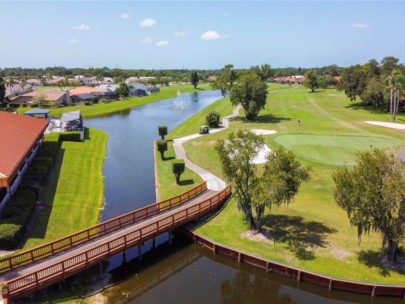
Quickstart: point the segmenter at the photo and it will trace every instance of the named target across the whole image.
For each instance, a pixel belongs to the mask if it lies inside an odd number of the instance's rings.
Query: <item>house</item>
[[[84,102],[89,100],[93,100],[95,98],[100,99],[102,98],[115,99],[117,98],[117,94],[106,86],[91,87],[83,86],[84,87],[79,87],[69,90],[72,101],[77,102]],[[116,86],[114,85],[109,85],[112,86]]]
[[[148,95],[148,87],[145,85],[141,83],[136,83],[132,84],[129,91],[129,95],[132,96],[144,96]]]
[[[160,92],[160,88],[159,88],[156,86],[149,86],[148,88],[147,86],[147,91],[151,94],[158,93]]]
[[[10,99],[10,103],[19,104],[28,104],[37,103],[37,100],[43,98],[43,103],[55,102],[58,104],[70,104],[70,97],[68,91],[63,90],[59,89],[50,89],[52,90],[47,90],[35,91],[11,98]]]
[[[48,124],[48,119],[36,118],[4,112],[0,111],[0,128],[3,132],[0,132],[0,162],[0,212],[4,207],[6,202],[10,199],[17,189],[26,170],[38,151]]]
[[[213,82],[217,81],[217,76],[213,75],[212,75],[210,76],[209,76],[207,80],[209,81],[207,82]]]
[[[96,85],[98,84],[97,77],[95,76],[90,77],[86,77],[82,75],[78,75],[74,78],[78,81],[79,81],[84,85]]]
[[[27,78],[26,83],[32,86],[42,86],[43,84],[43,82],[41,80],[32,78],[33,79],[28,79]]]

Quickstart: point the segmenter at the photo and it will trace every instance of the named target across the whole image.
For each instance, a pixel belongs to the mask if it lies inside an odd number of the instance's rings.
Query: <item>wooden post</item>
[[[167,232],[169,233],[169,244],[172,245],[172,231]]]
[[[127,263],[126,262],[126,250],[123,250],[123,264]]]
[[[214,242],[213,245],[213,253],[216,254],[216,246]]]
[[[372,290],[371,296],[374,297],[375,295],[376,286],[374,286]]]
[[[138,255],[140,262],[142,259],[142,254],[141,245],[138,245]]]
[[[332,290],[333,286],[333,281],[334,280],[330,279],[329,286],[329,290]]]
[[[299,270],[298,273],[297,277],[297,281],[300,281],[301,279],[301,270]]]
[[[241,254],[242,253],[238,252],[238,263],[241,263]]]

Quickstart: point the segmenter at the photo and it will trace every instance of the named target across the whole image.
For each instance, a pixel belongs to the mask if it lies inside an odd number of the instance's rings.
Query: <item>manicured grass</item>
[[[205,118],[209,112],[214,111],[218,112],[220,115],[220,119],[226,116],[231,114],[233,108],[230,103],[229,98],[223,98],[213,103],[194,115],[188,119],[183,123],[175,128],[168,134],[167,138],[171,139],[178,138],[197,133],[201,126],[207,124]]]
[[[73,232],[80,230],[97,223],[99,219],[99,215],[103,204],[103,194],[104,188],[102,171],[106,148],[107,134],[101,131],[93,129],[89,129],[87,139],[82,142],[70,142],[64,141],[58,154],[55,160],[54,167],[42,189],[41,196],[43,207],[39,212],[34,220],[34,224],[29,231],[29,238],[25,244],[23,249],[27,249],[64,236]]]
[[[131,108],[164,99],[172,98],[176,96],[178,90],[181,92],[195,92],[195,91],[209,89],[209,83],[205,83],[200,85],[199,85],[197,90],[191,85],[180,85],[164,87],[161,87],[161,92],[143,97],[129,97],[123,100],[114,101],[107,103],[101,103],[90,105],[83,105],[69,106],[58,108],[52,108],[50,114],[51,116],[60,117],[65,112],[80,110],[83,117],[92,117],[105,115]],[[33,108],[30,107],[20,107],[18,111],[20,115]]]
[[[216,141],[241,128],[256,128],[277,130],[278,134],[266,136],[265,141],[273,150],[282,146],[295,152],[298,159],[304,164],[312,166],[311,181],[303,186],[294,203],[267,211],[264,221],[264,230],[271,236],[267,242],[252,241],[240,236],[247,230],[241,214],[236,207],[236,203],[233,199],[220,214],[208,223],[197,230],[199,232],[219,242],[265,257],[313,271],[332,276],[365,281],[375,282],[405,284],[404,271],[385,269],[377,262],[382,238],[376,233],[363,236],[361,244],[358,243],[356,228],[350,226],[346,213],[338,207],[333,198],[333,181],[330,174],[343,162],[352,163],[356,153],[376,147],[385,148],[405,144],[405,135],[403,131],[364,124],[365,120],[389,121],[389,114],[385,113],[370,112],[350,103],[343,93],[331,89],[309,94],[306,89],[297,86],[278,88],[274,85],[270,85],[270,93],[266,107],[260,114],[259,118],[253,122],[246,121],[242,111],[239,117],[232,122],[229,129],[219,133],[197,138],[184,144],[187,154],[191,161],[222,177],[219,160],[214,148]],[[402,113],[397,119],[399,123],[405,123],[405,117]],[[302,121],[301,126],[297,122],[298,118]]]
[[[179,186],[176,182],[175,176],[172,172],[172,161],[176,159],[174,150],[171,140],[168,143],[168,151],[165,152],[165,158],[166,159],[162,160],[159,152],[157,150],[155,157],[157,166],[157,170],[159,174],[157,175],[158,179],[158,188],[160,200],[164,200],[173,197],[190,189],[196,186],[202,182],[201,177],[192,171],[186,168],[184,173],[180,176],[180,182]]]

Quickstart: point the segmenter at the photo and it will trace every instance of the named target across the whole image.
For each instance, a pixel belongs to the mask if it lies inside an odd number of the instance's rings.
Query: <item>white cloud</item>
[[[143,27],[151,27],[153,26],[158,22],[154,19],[149,18],[147,19],[146,19],[140,22],[140,26]]]
[[[229,37],[229,35],[223,35],[215,31],[207,31],[201,35],[201,39],[205,40],[206,41],[216,40],[221,39],[225,39]]]
[[[149,37],[146,37],[140,41],[143,43],[151,43],[152,41]]]
[[[69,40],[69,43],[73,44],[78,43],[79,43],[79,40],[78,40],[74,38],[73,38]]]
[[[126,20],[131,18],[131,15],[127,13],[123,13],[121,16],[122,19]]]
[[[166,40],[160,40],[160,41],[156,43],[156,46],[160,47],[164,47],[168,45],[170,43]]]
[[[351,25],[355,28],[359,28],[364,29],[371,27],[370,26],[369,24],[359,23],[354,23]]]
[[[73,29],[78,30],[89,30],[90,28],[89,26],[84,24],[80,24],[80,25],[70,27]]]
[[[174,34],[175,36],[184,38],[188,36],[188,32],[184,31],[178,31],[180,32],[175,32]]]

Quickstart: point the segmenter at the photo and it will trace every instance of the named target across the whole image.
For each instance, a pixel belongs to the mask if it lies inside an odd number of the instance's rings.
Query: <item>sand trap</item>
[[[255,134],[258,135],[268,135],[275,134],[278,132],[274,130],[260,129],[251,129],[250,131]]]
[[[365,121],[365,123],[373,125],[381,126],[389,128],[401,130],[405,130],[405,124],[393,123],[384,122],[372,121]]]
[[[266,145],[265,144],[261,150],[260,150],[258,154],[252,161],[254,164],[258,164],[265,163],[267,159],[267,155],[271,154],[272,152],[270,148]]]

